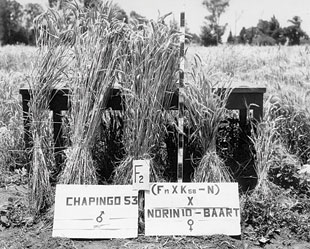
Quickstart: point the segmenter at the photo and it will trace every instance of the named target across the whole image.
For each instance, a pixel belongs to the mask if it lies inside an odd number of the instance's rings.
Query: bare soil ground
[[[172,236],[168,237],[146,237],[142,235],[135,239],[82,240],[61,238],[52,238],[52,228],[51,224],[47,225],[46,220],[43,218],[35,224],[27,212],[27,185],[18,185],[12,184],[0,188],[0,212],[1,216],[0,235],[0,249],[48,248],[51,249],[55,248],[68,249],[100,249],[105,248],[109,249],[116,248],[153,248],[151,249],[160,248],[214,248],[227,249],[234,248],[253,249],[257,248],[278,249],[310,249],[310,243],[295,240],[293,237],[283,231],[277,236],[270,240],[265,240],[262,238],[252,238],[244,234],[250,234],[250,228],[243,228],[243,237],[246,239],[237,238],[221,235],[193,237]]]

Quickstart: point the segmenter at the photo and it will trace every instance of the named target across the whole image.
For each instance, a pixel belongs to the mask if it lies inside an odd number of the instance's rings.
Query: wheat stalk
[[[201,152],[202,156],[197,167],[194,172],[193,181],[198,182],[223,182],[231,181],[231,176],[222,159],[216,154],[216,138],[219,127],[225,116],[226,110],[226,104],[229,96],[232,90],[230,87],[230,82],[222,83],[221,89],[209,80],[211,77],[202,72],[201,63],[198,63],[192,70],[189,74],[192,77],[191,84],[187,84],[185,90],[185,106],[188,112],[189,125],[191,126],[194,131],[192,136],[202,150]]]
[[[120,64],[121,69],[124,73],[121,78],[122,92],[125,100],[124,121],[124,130],[123,141],[125,152],[124,158],[115,169],[114,178],[114,183],[119,184],[130,183],[132,172],[131,159],[151,159],[151,181],[160,181],[162,169],[154,159],[159,142],[164,135],[165,131],[164,124],[166,119],[164,110],[170,105],[171,98],[167,98],[176,90],[176,76],[179,58],[177,39],[179,34],[171,34],[168,27],[159,22],[152,21],[147,24],[138,28],[133,27],[127,48],[128,54],[127,59],[130,63],[125,62]]]

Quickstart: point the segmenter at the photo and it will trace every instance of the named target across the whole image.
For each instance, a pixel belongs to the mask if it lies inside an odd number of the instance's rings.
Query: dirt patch
[[[53,238],[51,230],[38,231],[37,229],[33,228],[27,229],[15,228],[6,230],[0,235],[0,248],[6,249],[35,248],[50,248],[73,249],[106,249],[127,248],[131,249],[138,248],[138,249],[147,248],[221,248],[226,249],[231,248],[243,248],[242,241],[225,236],[220,235],[216,236],[200,237],[148,237],[140,236],[134,239],[116,239],[94,240],[73,240],[61,238]]]
[[[62,238],[52,238],[52,230],[41,230],[35,227],[29,228],[15,228],[6,230],[0,234],[0,249],[17,249],[32,248],[37,249],[42,248],[77,249],[114,249],[121,248],[138,249],[147,248],[151,249],[168,248],[182,248],[186,249],[195,248],[200,249],[204,248],[217,249],[237,249],[241,248],[246,249],[256,249],[260,248],[271,249],[310,249],[310,243],[296,241],[288,238],[278,237],[273,240],[263,243],[258,240],[252,241],[245,240],[245,241],[227,236],[222,235],[191,237],[170,236],[168,237],[148,237],[140,236],[134,239],[116,239],[94,240],[74,240]]]

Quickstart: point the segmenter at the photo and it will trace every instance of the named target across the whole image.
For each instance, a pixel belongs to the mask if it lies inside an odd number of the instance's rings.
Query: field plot
[[[244,86],[263,86],[267,88],[266,100],[272,95],[279,95],[279,97],[289,93],[296,97],[290,101],[296,101],[295,105],[309,108],[309,99],[306,94],[309,94],[310,84],[310,75],[309,71],[310,61],[310,50],[309,46],[269,46],[265,47],[249,46],[229,46],[211,47],[189,46],[187,56],[189,66],[194,64],[194,55],[199,54],[204,63],[204,71],[209,73],[215,80],[220,80],[228,76],[232,77],[233,81]]]
[[[308,46],[299,46],[287,47],[283,46],[271,47],[235,46],[224,46],[212,48],[193,46],[189,47],[187,56],[188,62],[188,66],[195,65],[195,54],[198,54],[203,61],[203,71],[207,73],[210,80],[217,84],[228,78],[232,79],[232,86],[266,87],[267,91],[265,95],[264,110],[265,115],[264,122],[268,119],[272,120],[281,116],[280,126],[279,128],[283,139],[287,144],[287,149],[294,154],[299,156],[303,164],[306,164],[309,159],[309,140],[306,138],[309,131],[310,95],[310,51]]]
[[[0,112],[0,130],[1,128],[0,137],[1,135],[0,144],[0,170],[14,170],[16,167],[21,168],[26,165],[19,165],[24,163],[25,154],[23,151],[23,124],[21,104],[21,97],[19,94],[19,88],[26,85],[27,76],[30,72],[34,61],[36,48],[23,46],[5,46],[0,48],[0,101],[1,105]],[[5,176],[1,174],[1,182],[9,181]]]
[[[248,176],[255,178],[253,189],[241,192],[240,198],[241,206],[242,234],[241,241],[222,236],[200,237],[169,237],[153,238],[140,235],[138,239],[120,240],[85,241],[51,238],[53,207],[43,215],[34,217],[29,211],[28,194],[30,152],[24,152],[21,98],[18,92],[20,87],[25,86],[36,57],[36,48],[21,46],[13,47],[0,47],[0,100],[1,104],[0,115],[0,231],[0,248],[159,248],[255,248],[259,247],[278,248],[309,248],[310,236],[310,180],[309,176],[310,152],[310,50],[308,46],[281,47],[223,46],[209,48],[194,46],[188,46],[186,68],[190,72],[197,67],[196,76],[205,79],[207,88],[225,83],[237,84],[243,86],[259,86],[266,87],[267,91],[264,97],[264,117],[256,123],[249,122],[248,146],[251,159],[250,163],[254,171]],[[212,149],[203,167],[210,167],[204,169],[213,169],[219,164],[227,168],[234,181],[238,180],[246,170],[249,165],[233,161],[238,152],[233,150],[233,144],[238,142],[238,126],[231,126],[230,134],[211,136],[217,146],[205,146]],[[95,161],[93,166],[98,172],[97,176],[109,170],[100,167],[100,162],[112,156],[106,147],[107,139],[96,140],[92,153]],[[152,138],[161,145],[155,148],[157,161],[168,167],[169,156],[163,139]],[[123,125],[118,117],[110,116],[111,132],[109,136],[120,141],[123,135],[116,129]],[[154,177],[166,176],[159,180],[169,180],[170,174],[160,168],[155,168]],[[128,168],[129,155],[123,162],[124,168],[119,173],[131,171]],[[194,77],[187,74],[186,85],[195,84]],[[223,150],[220,146],[224,139],[228,143],[227,150]],[[203,171],[196,171],[195,179],[206,179],[197,174]],[[53,192],[51,195],[53,199],[55,179],[51,178]],[[132,138],[128,132],[127,144],[130,144]],[[99,179],[99,183],[106,183],[107,179]],[[119,143],[114,145],[113,150],[118,150]],[[118,174],[118,182],[125,178]],[[152,79],[152,71],[146,76]],[[55,175],[56,169],[49,168]],[[217,111],[210,105],[209,110]],[[126,181],[130,181],[129,172]],[[144,224],[140,219],[139,225]],[[129,117],[135,113],[128,113]],[[190,154],[194,158],[198,155]],[[136,60],[137,66],[141,64]],[[127,69],[134,70],[132,66]],[[175,117],[170,117],[170,122]],[[129,81],[131,75],[127,75]]]

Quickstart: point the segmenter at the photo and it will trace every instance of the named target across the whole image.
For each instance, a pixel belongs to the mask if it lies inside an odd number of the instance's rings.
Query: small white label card
[[[136,190],[149,190],[150,184],[149,180],[150,176],[150,160],[133,160],[133,189]]]

